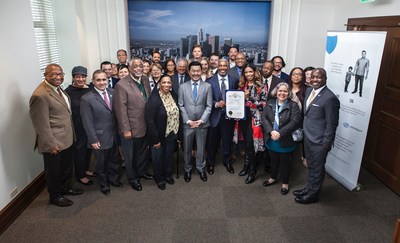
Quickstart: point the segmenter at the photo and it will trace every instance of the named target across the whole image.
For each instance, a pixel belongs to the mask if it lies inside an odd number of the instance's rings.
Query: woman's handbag
[[[298,142],[303,140],[303,129],[301,128],[296,129],[298,130],[293,131],[292,135],[293,141]]]

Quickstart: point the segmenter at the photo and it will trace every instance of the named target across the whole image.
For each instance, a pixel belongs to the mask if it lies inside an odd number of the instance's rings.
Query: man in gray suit
[[[311,77],[310,88],[307,89],[305,99],[304,120],[303,124],[304,134],[304,148],[308,163],[308,178],[306,187],[300,190],[296,190],[292,193],[296,196],[295,201],[301,204],[307,204],[317,202],[324,179],[325,175],[325,166],[327,154],[330,151],[334,141],[336,129],[338,125],[340,104],[339,100],[335,95],[326,85],[327,76],[325,70],[321,68],[317,68],[312,71]]]
[[[212,94],[211,85],[201,80],[201,64],[195,60],[189,64],[189,73],[191,80],[180,85],[178,98],[178,104],[181,111],[183,123],[183,133],[184,163],[185,174],[184,175],[184,180],[188,183],[191,179],[191,174],[192,166],[190,161],[191,159],[191,152],[194,139],[196,139],[197,152],[196,155],[196,167],[202,181],[207,181],[207,176],[205,172],[205,161],[204,154],[208,128],[210,124],[209,119],[212,106]]]
[[[111,88],[107,88],[108,82],[107,76],[105,72],[101,70],[96,70],[93,74],[92,82],[95,87],[90,91],[81,97],[81,101],[80,110],[82,121],[88,140],[88,147],[92,149],[96,157],[95,169],[98,176],[98,180],[101,188],[101,192],[108,196],[110,192],[110,184],[117,187],[123,186],[119,181],[119,162],[116,156],[116,144],[117,138],[116,121],[113,106],[113,96],[114,90]]]

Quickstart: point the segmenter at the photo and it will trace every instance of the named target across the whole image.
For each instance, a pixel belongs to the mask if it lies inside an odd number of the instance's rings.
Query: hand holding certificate
[[[230,91],[226,91],[226,104],[225,102],[226,108],[226,115],[228,118],[239,119],[244,119],[245,117],[245,98],[244,91],[240,90],[228,90]]]

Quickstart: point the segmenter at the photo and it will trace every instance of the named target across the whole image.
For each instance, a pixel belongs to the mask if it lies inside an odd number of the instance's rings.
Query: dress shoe
[[[203,182],[206,182],[207,180],[207,176],[205,172],[199,172],[200,178]]]
[[[353,94],[357,92],[357,90],[356,90],[350,93],[352,93]]]
[[[293,191],[293,195],[297,197],[303,196],[304,195],[308,193],[308,190],[305,188],[297,190],[295,190]]]
[[[287,195],[289,191],[289,187],[288,189],[282,187],[281,190],[281,194],[283,195]]]
[[[60,196],[59,198],[55,199],[49,201],[49,203],[55,205],[59,207],[65,207],[73,205],[73,202],[70,200],[64,197]]]
[[[109,184],[115,187],[121,187],[124,185],[119,181],[115,181],[113,182],[109,182]]]
[[[149,174],[146,173],[140,177],[147,180],[152,180],[153,178],[153,176]]]
[[[318,202],[318,194],[314,193],[315,194],[306,194],[302,196],[297,197],[295,198],[295,202],[301,204],[309,204],[313,203]]]
[[[131,183],[132,188],[137,191],[141,191],[142,190],[142,186],[140,182],[139,181],[135,181]]]
[[[165,190],[166,188],[166,184],[163,182],[159,182],[161,183],[157,183],[157,187],[161,190]]]
[[[245,184],[249,184],[253,183],[256,179],[256,174],[254,173],[250,173],[246,179],[245,182]]]
[[[167,178],[166,181],[168,184],[173,185],[175,182],[173,178]]]
[[[185,182],[190,182],[191,180],[191,172],[185,172],[184,177]]]
[[[78,195],[83,194],[84,191],[81,189],[75,188],[71,188],[67,190],[62,192],[63,195]]]
[[[240,171],[238,175],[240,176],[244,176],[247,175],[248,171],[248,166],[244,166],[242,170]]]
[[[214,174],[214,166],[211,165],[207,167],[207,171],[210,175]]]
[[[110,188],[108,187],[101,187],[101,192],[105,195],[109,195],[110,193]]]
[[[232,165],[231,164],[227,164],[226,166],[225,164],[226,169],[230,174],[234,174],[234,169]]]
[[[272,182],[269,181],[269,180],[265,180],[267,181],[263,182],[263,186],[267,187],[272,185],[276,183],[278,181],[276,180]]]

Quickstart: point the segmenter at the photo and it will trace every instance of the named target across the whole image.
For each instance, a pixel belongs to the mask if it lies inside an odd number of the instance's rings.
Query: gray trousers
[[[193,142],[196,138],[196,146],[197,150],[196,155],[196,167],[199,172],[204,172],[205,164],[206,166],[205,159],[205,155],[204,157],[206,143],[207,135],[208,128],[193,128],[185,127],[183,131],[183,143],[184,155],[183,153],[184,161],[184,166],[185,172],[189,172],[192,170],[191,157],[191,153],[193,146]]]

